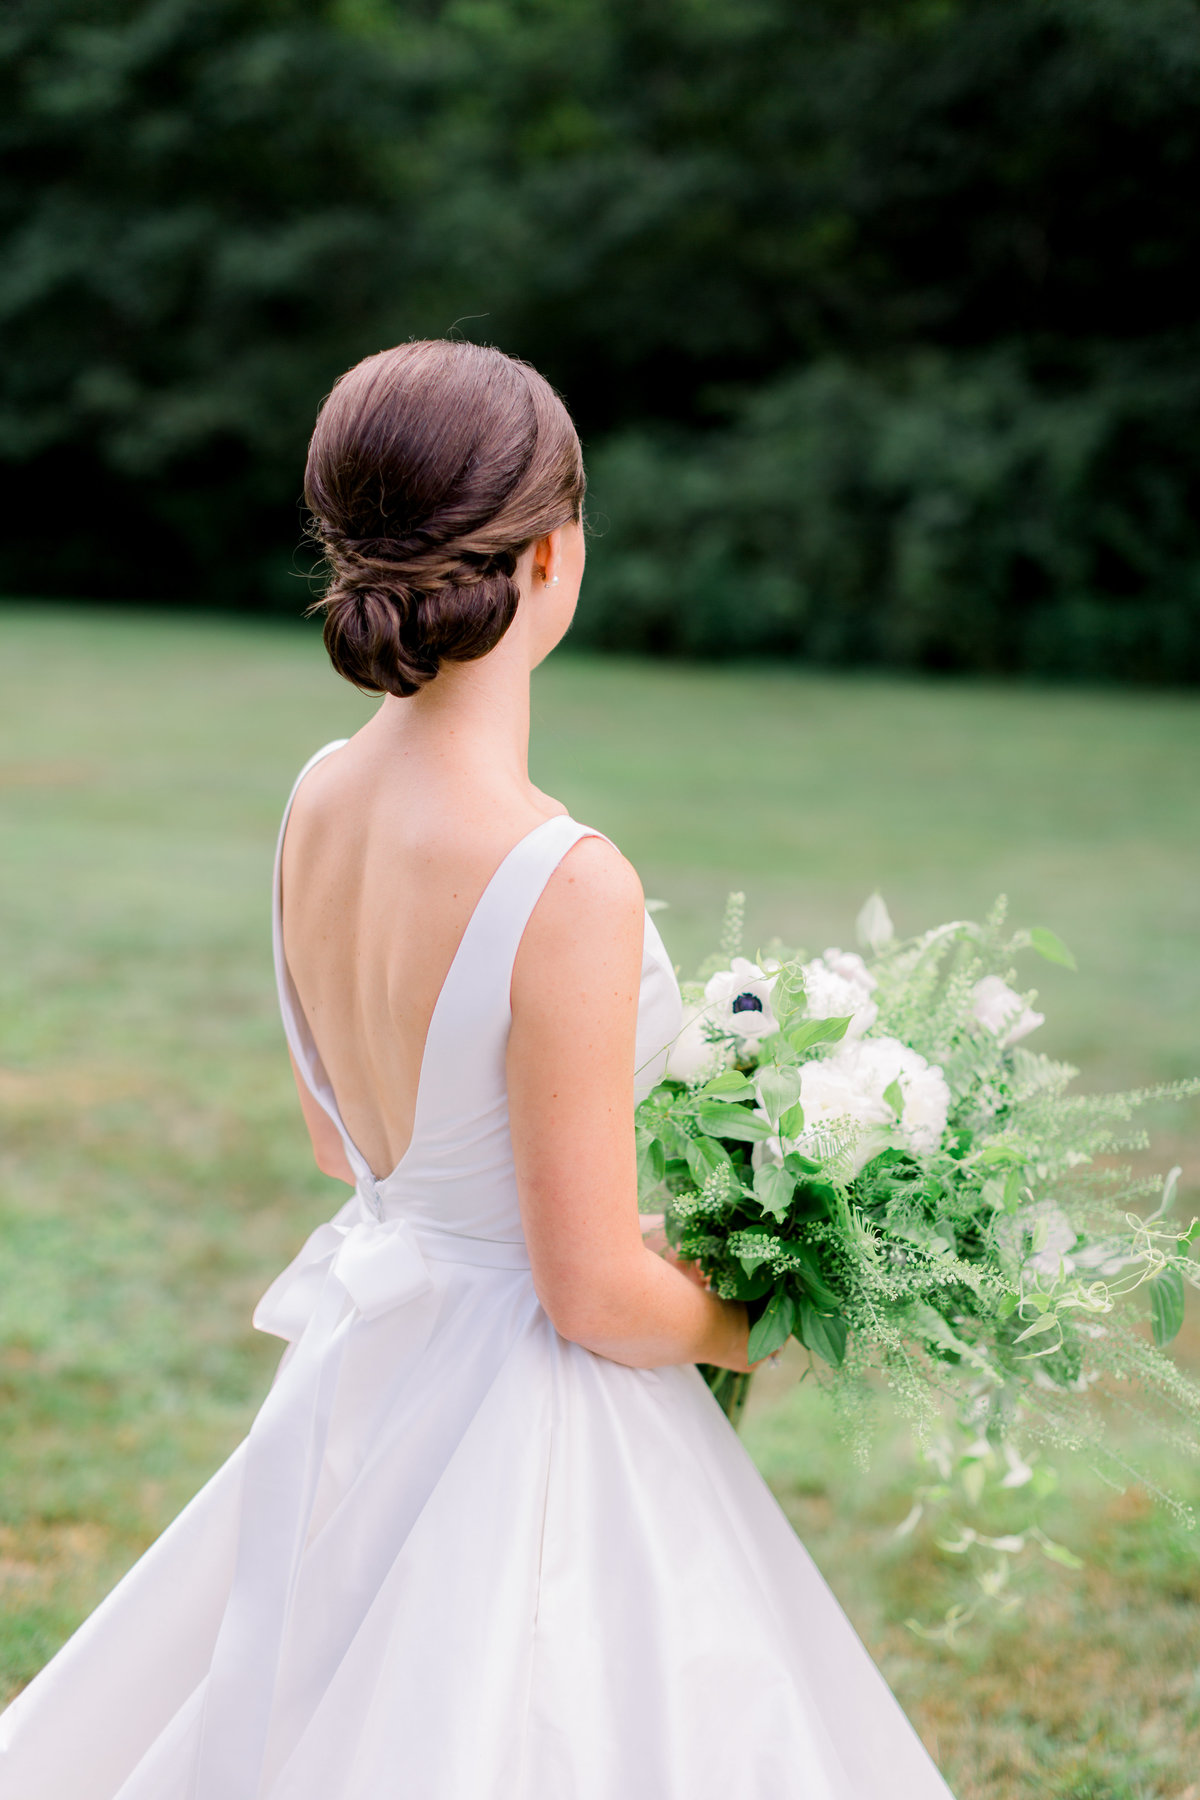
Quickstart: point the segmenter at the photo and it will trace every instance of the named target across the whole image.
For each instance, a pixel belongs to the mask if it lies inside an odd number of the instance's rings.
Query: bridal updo
[[[365,691],[410,696],[436,675],[442,663],[481,658],[498,643],[513,620],[519,596],[514,574],[520,552],[547,533],[581,517],[585,477],[579,441],[562,399],[534,368],[495,349],[463,341],[431,340],[407,343],[366,358],[341,377],[321,408],[309,448],[305,484],[311,534],[321,547],[329,575],[326,591],[310,610],[325,612],[324,641],[336,670]]]

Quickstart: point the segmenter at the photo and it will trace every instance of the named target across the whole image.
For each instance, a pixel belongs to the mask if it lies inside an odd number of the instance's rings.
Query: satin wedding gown
[[[508,1128],[505,1070],[511,968],[525,925],[553,869],[588,828],[562,815],[532,829],[502,860],[469,921],[428,1027],[411,1145],[395,1171],[377,1181],[347,1134],[287,971],[281,942],[278,856],[274,906],[276,971],[287,1040],[313,1093],[338,1127],[358,1183],[352,1199],[309,1240],[257,1306],[255,1324],[289,1342],[277,1377],[244,1442],[0,1720],[0,1795],[5,1800],[947,1800],[950,1791],[693,1366],[633,1370],[559,1338],[536,1298],[523,1238]],[[657,931],[647,917],[637,1053],[646,1092],[680,1023],[679,989]]]

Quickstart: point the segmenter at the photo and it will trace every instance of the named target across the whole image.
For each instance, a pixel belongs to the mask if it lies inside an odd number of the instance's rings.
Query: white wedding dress
[[[358,1181],[354,1197],[312,1237],[259,1303],[254,1323],[291,1344],[246,1440],[0,1719],[0,1795],[5,1800],[947,1800],[949,1789],[693,1366],[633,1370],[561,1339],[537,1300],[523,1238],[508,1128],[505,1070],[511,968],[527,919],[561,857],[590,829],[560,815],[521,838],[497,868],[467,927],[429,1024],[410,1149],[387,1179],[376,1180],[346,1133],[282,956],[277,858],[274,949],[285,1030],[300,1069],[340,1132]],[[638,1039],[644,1093],[680,1020],[679,990],[657,931],[647,918]]]

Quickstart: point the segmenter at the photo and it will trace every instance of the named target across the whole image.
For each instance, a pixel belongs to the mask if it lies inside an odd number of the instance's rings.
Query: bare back
[[[284,949],[293,981],[347,1128],[378,1178],[394,1170],[411,1141],[423,1050],[436,1001],[472,913],[495,870],[513,845],[542,821],[567,810],[530,786],[524,794],[513,784],[466,781],[461,773],[398,754],[394,744],[376,740],[369,727],[309,771],[296,795],[284,842],[282,872]]]

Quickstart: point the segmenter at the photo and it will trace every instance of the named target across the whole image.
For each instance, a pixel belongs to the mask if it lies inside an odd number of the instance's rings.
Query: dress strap
[[[351,1168],[359,1182],[369,1187],[373,1178],[369,1166],[347,1131],[288,968],[284,951],[282,924],[282,851],[290,815],[298,790],[311,769],[329,755],[343,747],[348,739],[332,740],[309,758],[297,776],[287,799],[278,834],[273,877],[272,915],[273,956],[279,1002],[287,1043],[308,1089],[338,1130]]]
[[[426,1061],[430,1069],[453,1067],[455,1048],[471,1043],[483,1017],[502,1028],[505,1037],[511,1020],[511,982],[516,956],[531,916],[551,877],[570,849],[584,837],[605,837],[602,833],[565,815],[557,815],[532,830],[513,847],[496,871],[472,915],[439,998],[426,1043]]]

